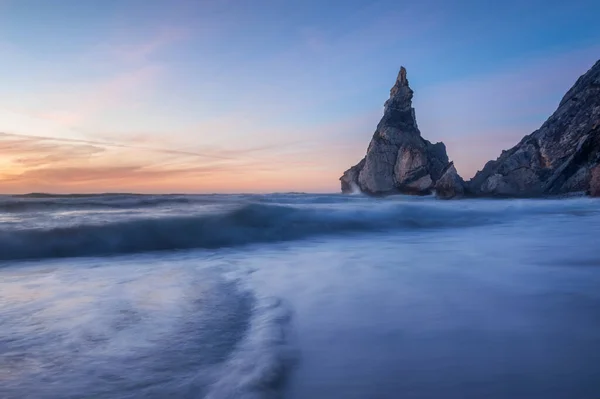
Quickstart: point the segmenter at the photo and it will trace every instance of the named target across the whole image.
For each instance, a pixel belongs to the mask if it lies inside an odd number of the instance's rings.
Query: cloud
[[[156,56],[169,50],[187,37],[188,33],[186,29],[173,26],[165,26],[144,34],[145,39],[137,40],[131,38],[140,36],[133,27],[122,31],[105,33],[105,38],[96,44],[73,54],[67,56],[63,55],[52,61],[40,62],[34,54],[0,39],[0,52],[8,56],[7,63],[32,65],[27,75],[14,74],[21,77],[10,83],[14,86],[12,93],[10,85],[4,95],[0,97],[0,107],[11,109],[20,108],[30,115],[51,121],[64,127],[75,127],[93,123],[95,118],[105,113],[133,106],[150,98],[156,85],[167,72],[166,63],[159,60]],[[22,87],[30,87],[34,90],[28,91]],[[65,71],[74,71],[70,75]],[[7,127],[0,125],[0,130]]]
[[[281,153],[276,146],[259,146],[247,149],[227,150],[216,149],[208,153],[170,149],[150,148],[91,140],[41,137],[15,134],[0,133],[0,151],[3,155],[0,165],[0,192],[9,193],[35,191],[74,192],[87,192],[121,190],[136,190],[152,192],[193,191],[222,191],[231,188],[252,190],[251,181],[255,185],[253,191],[259,190],[274,176],[280,175],[283,167],[290,168],[290,176],[313,167],[313,163],[304,159],[269,157],[253,158],[245,155],[258,152],[266,152],[272,155]],[[246,186],[238,186],[237,181],[247,181]]]
[[[57,96],[63,99],[64,105],[52,106],[49,110],[37,112],[40,117],[52,120],[67,127],[71,127],[83,124],[90,118],[109,108],[114,108],[133,99],[140,96],[140,92],[146,91],[164,69],[156,65],[147,65],[136,69],[121,73],[105,80],[77,87],[66,96],[62,95]]]
[[[238,160],[248,154],[269,150],[281,149],[285,144],[279,144],[259,146],[245,149],[236,149],[204,148],[197,151],[136,145],[126,142],[112,142],[96,140],[56,137],[46,137],[13,133],[4,133],[0,132],[0,150],[4,150],[5,154],[9,155],[16,152],[21,153],[35,153],[47,151],[51,151],[63,148],[71,149],[76,147],[101,148],[111,148],[133,150],[142,152],[159,153],[184,157],[189,157],[205,159],[228,160]],[[143,141],[152,144],[152,138],[146,137]],[[295,143],[288,143],[289,146]]]
[[[147,183],[173,179],[183,180],[209,173],[216,173],[224,170],[237,168],[236,162],[217,160],[198,160],[200,154],[169,150],[157,150],[157,156],[151,157],[141,156],[140,149],[114,143],[105,143],[87,140],[42,138],[33,136],[4,134],[0,134],[0,152],[4,155],[0,164],[0,189],[6,193],[13,190],[26,191],[37,191],[36,187],[52,187],[54,191],[78,189],[93,190],[98,187],[120,187],[128,185],[135,186],[138,182]]]
[[[87,143],[79,143],[39,139],[34,137],[0,134],[0,152],[3,156],[0,161],[0,187],[12,184],[20,180],[22,175],[28,172],[60,167],[77,163],[85,164],[92,158],[105,152],[105,148]],[[26,184],[26,179],[21,181]]]
[[[130,182],[131,180],[157,182],[157,180],[168,179],[175,177],[180,178],[208,174],[213,174],[220,171],[232,169],[231,167],[222,165],[204,166],[192,166],[185,168],[167,169],[163,169],[141,165],[117,166],[111,166],[106,165],[97,167],[92,166],[88,167],[80,166],[51,167],[26,170],[17,177],[21,180],[42,180],[54,182],[61,182],[66,186],[75,186],[85,183],[103,183],[118,184],[122,181]]]
[[[18,135],[0,133],[0,151],[3,155],[3,160],[11,159],[15,162],[24,165],[31,165],[38,162],[32,161],[41,157],[47,157],[56,161],[72,158],[78,158],[90,156],[104,151],[102,147],[95,145],[91,142],[87,142],[72,140],[56,140],[32,136]]]

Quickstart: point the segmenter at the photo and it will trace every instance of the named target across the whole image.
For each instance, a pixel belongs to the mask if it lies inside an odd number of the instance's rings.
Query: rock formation
[[[598,165],[592,170],[591,174],[591,178],[590,185],[589,194],[594,197],[600,197],[600,165]]]
[[[500,196],[523,197],[581,192],[588,192],[593,195],[600,195],[600,172],[599,168],[600,162],[600,60],[588,72],[581,76],[563,98],[554,114],[542,125],[540,129],[525,137],[514,148],[503,152],[497,160],[488,162],[468,184],[469,191],[478,196]]]
[[[366,156],[356,165],[347,170],[340,179],[342,192],[348,193],[359,189],[366,194],[381,195],[396,193],[415,194],[429,194],[449,164],[445,146],[442,142],[433,144],[422,138],[416,122],[415,112],[412,106],[413,92],[410,87],[406,75],[406,69],[402,66],[395,83],[390,92],[390,97],[384,105],[384,115],[379,123],[367,150]]]
[[[435,185],[436,196],[441,199],[459,198],[465,196],[465,182],[458,174],[453,162],[451,162]]]

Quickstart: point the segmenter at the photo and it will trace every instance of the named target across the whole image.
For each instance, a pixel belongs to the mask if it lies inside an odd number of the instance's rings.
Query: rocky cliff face
[[[469,189],[474,195],[485,196],[533,196],[562,194],[576,192],[594,192],[597,178],[595,174],[600,164],[600,60],[589,71],[579,78],[575,84],[565,95],[553,115],[542,125],[540,129],[525,137],[514,148],[503,152],[497,160],[488,162],[468,184]]]
[[[417,194],[429,194],[446,169],[449,163],[445,146],[442,142],[433,144],[422,138],[416,122],[415,112],[412,106],[413,92],[410,87],[406,75],[406,69],[402,67],[395,83],[390,92],[390,97],[384,105],[384,115],[379,123],[367,150],[366,156],[356,165],[347,170],[340,179],[342,192],[352,192],[358,189],[368,194],[381,195],[394,193]]]
[[[590,185],[589,194],[594,197],[600,197],[600,165],[599,163],[591,172],[591,178]]]

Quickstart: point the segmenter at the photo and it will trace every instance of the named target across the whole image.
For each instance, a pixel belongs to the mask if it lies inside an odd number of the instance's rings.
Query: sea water
[[[316,398],[558,398],[600,398],[600,201],[587,198],[528,200],[478,200],[438,201],[429,197],[392,197],[376,199],[359,196],[291,194],[253,195],[146,196],[124,195],[0,197],[0,398],[211,398]]]

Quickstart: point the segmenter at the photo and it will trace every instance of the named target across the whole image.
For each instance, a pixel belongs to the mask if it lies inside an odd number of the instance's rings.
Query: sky
[[[414,95],[413,104],[422,136],[433,142],[443,141],[460,174],[466,179],[538,127],[554,111],[567,89],[600,58],[600,3],[596,0],[553,1],[397,0],[367,1],[343,0],[0,0],[0,193],[55,192],[231,193],[236,192],[338,192],[340,174],[363,158],[401,64],[405,66]]]

